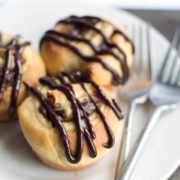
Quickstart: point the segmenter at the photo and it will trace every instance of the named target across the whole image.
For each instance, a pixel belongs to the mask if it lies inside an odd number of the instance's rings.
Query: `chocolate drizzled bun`
[[[6,34],[0,33],[0,120],[7,120],[16,118],[16,111],[17,107],[20,103],[25,97],[25,89],[22,81],[27,82],[33,86],[38,83],[38,78],[45,75],[45,70],[43,62],[39,56],[31,46],[29,42],[24,41],[20,36],[13,36]]]
[[[42,38],[40,42],[40,50],[48,71],[50,75],[54,75],[60,71],[71,72],[69,71],[79,70],[84,73],[88,75],[91,79],[99,85],[108,86],[116,86],[120,84],[124,84],[127,80],[129,76],[129,69],[132,64],[133,55],[134,51],[134,46],[131,40],[126,36],[124,32],[116,27],[111,23],[107,21],[97,17],[87,16],[80,17],[76,16],[71,16],[67,18],[62,20],[61,20],[55,25],[54,29],[47,31]]]
[[[35,88],[26,85],[31,95],[22,103],[18,110],[19,119],[22,130],[25,137],[32,149],[43,162],[55,168],[71,170],[81,169],[94,163],[107,154],[113,146],[120,130],[122,115],[121,109],[119,107],[108,91],[100,87],[95,83],[83,76],[80,72],[68,73],[61,72],[63,73],[58,73],[56,77],[45,77],[40,79],[42,86]]]

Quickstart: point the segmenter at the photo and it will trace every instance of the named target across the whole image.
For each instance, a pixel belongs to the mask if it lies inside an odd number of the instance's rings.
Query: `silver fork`
[[[179,30],[176,29],[172,42],[168,50],[156,82],[152,87],[149,92],[147,96],[147,100],[152,103],[155,109],[152,115],[149,120],[145,125],[141,133],[137,139],[131,151],[128,156],[127,160],[123,165],[122,169],[121,170],[119,179],[122,180],[129,180],[131,176],[139,156],[142,151],[144,146],[157,122],[159,117],[161,113],[167,110],[178,107],[179,104],[180,106],[180,88],[179,84],[180,76],[180,62],[178,58],[180,51],[180,35]],[[171,56],[174,51],[174,50],[178,45],[178,51],[173,59],[171,59]]]
[[[128,155],[130,147],[131,141],[131,131],[133,123],[133,115],[137,105],[143,103],[145,100],[145,95],[148,91],[152,83],[151,82],[151,77],[152,79],[151,72],[151,62],[150,29],[150,25],[147,24],[145,27],[134,25],[130,28],[130,27],[127,28],[131,29],[131,35],[133,39],[135,46],[139,48],[136,50],[133,67],[132,69],[130,81],[123,87],[121,87],[121,91],[119,92],[119,96],[125,100],[128,104],[128,111],[126,116],[125,123],[120,146],[117,160],[116,164],[115,173],[114,179],[116,180],[118,177],[121,167],[123,163],[126,159]],[[144,54],[147,57],[143,57]],[[146,45],[146,47],[143,46]],[[142,61],[145,60],[147,61]]]

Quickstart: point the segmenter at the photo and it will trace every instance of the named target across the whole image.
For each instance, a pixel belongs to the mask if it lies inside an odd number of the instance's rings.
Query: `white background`
[[[180,10],[180,0],[87,0],[85,1],[90,1],[92,3],[104,5],[109,5],[118,6],[123,8],[138,9],[164,9],[168,10],[169,9],[176,10]],[[25,1],[25,0],[0,0],[0,4],[5,3],[15,3],[19,1]],[[30,1],[31,0],[27,0],[26,1]]]

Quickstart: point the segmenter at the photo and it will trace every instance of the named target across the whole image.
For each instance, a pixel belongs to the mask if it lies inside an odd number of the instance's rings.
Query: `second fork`
[[[140,154],[142,151],[144,146],[150,135],[150,134],[157,123],[158,121],[158,117],[160,116],[163,111],[173,108],[178,107],[179,104],[180,106],[180,91],[179,80],[180,62],[178,58],[180,52],[178,51],[175,57],[174,57],[172,61],[170,57],[175,47],[178,46],[178,50],[180,50],[180,32],[176,30],[172,43],[167,53],[160,71],[156,82],[152,87],[147,95],[147,100],[153,104],[155,108],[154,112],[149,120],[144,127],[143,131],[142,131],[128,156],[127,161],[125,162],[121,171],[120,180],[129,180]],[[175,81],[172,80],[175,79]]]

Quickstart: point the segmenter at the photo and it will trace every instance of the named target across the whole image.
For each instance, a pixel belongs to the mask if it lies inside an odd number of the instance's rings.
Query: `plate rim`
[[[119,14],[122,13],[126,16],[128,16],[135,21],[139,22],[141,24],[146,24],[146,21],[142,19],[134,14],[127,11],[121,8],[117,9],[112,6],[109,7],[106,5],[95,4],[91,2],[90,1],[86,2],[82,0],[32,0],[30,1],[21,1],[9,3],[3,5],[3,3],[0,7],[0,10],[5,10],[9,8],[10,8],[28,5],[28,4],[41,3],[43,2],[43,4],[50,3],[56,3],[60,4],[61,3],[65,3],[69,2],[73,4],[75,4],[77,3],[82,5],[89,6],[97,8],[100,8],[102,10],[106,10],[110,12]],[[167,38],[158,30],[154,27],[152,25],[152,31],[155,32],[156,35],[159,36],[160,39],[166,43],[169,44],[169,42]],[[1,16],[1,11],[0,14]]]

